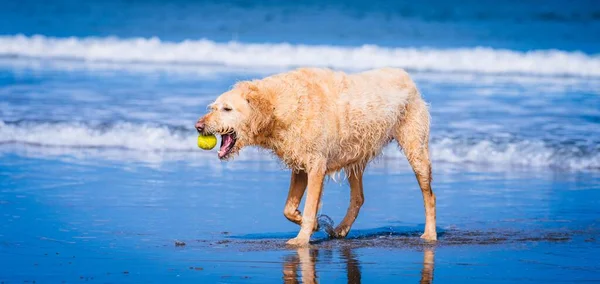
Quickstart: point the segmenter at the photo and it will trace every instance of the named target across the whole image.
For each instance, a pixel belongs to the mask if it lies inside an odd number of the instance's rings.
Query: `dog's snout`
[[[201,119],[196,122],[195,127],[199,133],[202,133],[203,132],[205,128],[205,124],[203,120]]]

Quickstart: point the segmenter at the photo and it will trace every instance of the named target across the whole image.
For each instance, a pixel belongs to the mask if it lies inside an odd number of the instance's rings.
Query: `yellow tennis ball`
[[[212,135],[199,135],[198,138],[197,143],[198,147],[205,150],[209,150],[213,149],[216,145],[217,144],[217,140],[216,136],[211,134]]]

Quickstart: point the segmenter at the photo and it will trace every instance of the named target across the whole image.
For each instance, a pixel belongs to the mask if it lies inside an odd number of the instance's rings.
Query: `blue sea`
[[[300,283],[567,283],[600,281],[600,6],[597,1],[495,1],[340,1],[234,1],[0,0],[0,283],[68,283],[88,281],[106,283]],[[367,170],[364,181],[366,202],[348,238],[344,240],[328,240],[324,232],[315,233],[310,248],[293,249],[284,245],[299,229],[282,215],[290,172],[268,152],[247,148],[232,162],[219,162],[216,152],[197,149],[195,123],[212,100],[240,80],[260,78],[302,66],[317,66],[352,72],[387,66],[406,68],[430,106],[432,121],[430,148],[433,162],[433,189],[437,196],[439,242],[429,243],[418,239],[424,227],[423,201],[415,178],[402,153],[392,144]],[[349,190],[345,180],[328,180],[320,213],[340,222],[348,206]]]

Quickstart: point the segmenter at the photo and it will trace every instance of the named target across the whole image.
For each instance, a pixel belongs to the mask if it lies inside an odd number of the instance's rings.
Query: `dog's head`
[[[199,133],[207,135],[212,134],[221,135],[221,144],[218,154],[219,159],[225,160],[238,153],[242,147],[252,145],[257,145],[268,129],[273,120],[273,109],[271,99],[268,92],[259,88],[256,83],[250,82],[242,82],[235,85],[233,89],[220,95],[213,103],[209,105],[209,113],[200,118],[197,122],[195,126]]]

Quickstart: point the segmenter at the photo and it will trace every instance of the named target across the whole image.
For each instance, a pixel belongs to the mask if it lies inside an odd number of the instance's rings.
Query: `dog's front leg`
[[[322,191],[325,174],[325,163],[321,163],[309,170],[308,175],[308,181],[307,192],[304,209],[302,217],[301,228],[296,238],[288,240],[287,244],[292,245],[303,246],[308,244],[316,224],[317,213],[320,202]]]
[[[292,172],[289,191],[284,210],[284,215],[287,219],[296,224],[301,225],[302,221],[302,217],[300,212],[298,209],[303,195],[304,195],[307,185],[308,180],[307,173],[303,170],[296,172]]]

